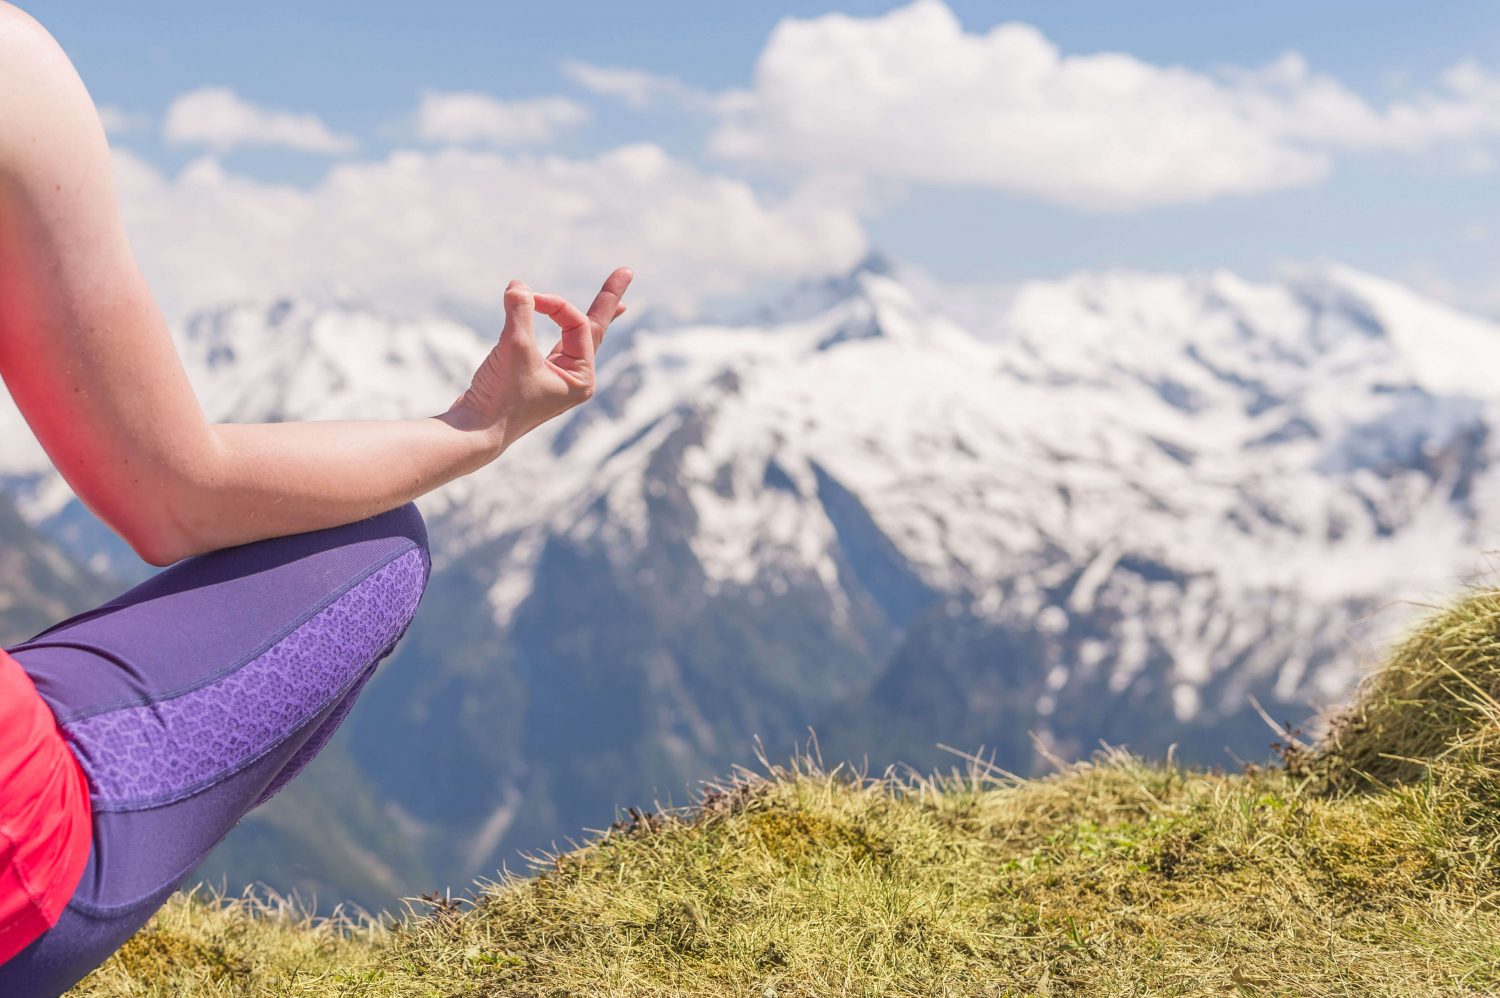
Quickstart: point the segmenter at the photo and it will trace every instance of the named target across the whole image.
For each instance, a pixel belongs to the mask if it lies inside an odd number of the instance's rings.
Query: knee
[[[429,540],[424,519],[415,504],[409,502],[376,517],[368,522],[376,534],[397,542],[402,548],[402,559],[420,567],[420,577],[415,594],[418,598],[426,587],[431,565]]]
[[[386,521],[381,528],[391,536],[411,543],[399,560],[406,563],[393,580],[401,596],[402,610],[409,620],[415,613],[419,602],[425,591],[431,570],[429,539],[424,520],[414,503],[408,503],[376,518]]]
[[[288,566],[299,565],[296,576],[317,580],[317,589],[326,595],[325,612],[341,617],[352,615],[363,630],[399,638],[408,629],[425,592],[431,569],[426,527],[414,504],[407,504],[369,518],[304,537],[319,549],[307,555],[289,548],[299,542],[297,537],[286,538],[281,556],[289,559]]]
[[[320,546],[328,548],[353,548],[366,549],[398,555],[415,549],[420,551],[424,561],[430,557],[428,533],[422,516],[414,503],[408,503],[366,519],[307,536],[320,538]]]
[[[422,551],[424,558],[430,556],[429,540],[425,522],[415,503],[409,502],[375,518],[378,522],[383,519],[387,521],[383,528],[393,536],[401,536],[411,540],[414,545]]]

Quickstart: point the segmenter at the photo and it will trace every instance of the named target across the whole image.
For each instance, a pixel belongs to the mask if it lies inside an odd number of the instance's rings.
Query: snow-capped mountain
[[[609,821],[611,807],[682,796],[685,784],[747,758],[757,734],[777,753],[815,724],[827,755],[934,763],[936,742],[997,750],[1001,766],[1033,765],[1032,731],[1064,754],[1087,751],[1098,738],[1224,762],[1223,750],[1262,757],[1270,734],[1247,706],[1252,693],[1283,719],[1336,700],[1408,610],[1392,601],[1441,597],[1481,570],[1500,521],[1494,444],[1500,329],[1353,270],[1328,267],[1282,283],[1254,284],[1224,273],[1189,276],[1107,273],[1025,285],[998,301],[989,329],[963,329],[886,265],[805,287],[733,324],[635,329],[610,352],[595,400],[518,443],[502,460],[424,501],[438,555],[432,590],[406,645],[351,718],[342,749],[430,876],[451,882],[490,871],[511,850]],[[453,400],[495,332],[284,303],[206,313],[180,331],[183,354],[211,418],[229,420],[431,415]],[[30,517],[76,547],[97,544],[42,459],[0,449],[0,470]]]
[[[1491,476],[1487,445],[1500,360],[1500,329],[1354,271],[1332,267],[1290,284],[1255,285],[1222,273],[1200,277],[1106,274],[1023,287],[998,323],[1002,341],[984,344],[922,305],[891,276],[864,271],[833,285],[844,293],[807,316],[768,327],[694,327],[640,333],[610,370],[598,402],[524,444],[527,493],[552,485],[491,595],[502,622],[527,593],[534,554],[547,537],[598,540],[618,568],[635,565],[651,538],[651,499],[679,490],[693,524],[683,535],[710,594],[740,588],[816,587],[838,611],[853,580],[837,563],[854,549],[846,507],[856,507],[874,536],[865,540],[889,566],[912,608],[939,596],[963,598],[983,613],[1041,615],[1044,632],[1111,601],[1145,631],[1106,655],[1116,687],[1128,682],[1152,644],[1169,651],[1180,720],[1196,713],[1194,690],[1221,669],[1273,680],[1280,699],[1329,699],[1346,689],[1353,675],[1347,634],[1327,634],[1320,613],[1353,601],[1357,616],[1392,598],[1445,591],[1482,566],[1480,553],[1500,523],[1500,492],[1477,481]],[[1269,593],[1286,593],[1294,604],[1268,618],[1249,605]],[[1310,668],[1320,636],[1344,647],[1321,669]],[[1057,588],[1052,579],[1074,580],[1051,600],[1025,594]]]

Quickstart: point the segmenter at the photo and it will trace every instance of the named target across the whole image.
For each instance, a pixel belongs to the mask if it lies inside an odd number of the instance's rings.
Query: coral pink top
[[[90,803],[86,778],[74,754],[67,745],[53,715],[29,677],[9,655],[0,650],[0,964],[8,960],[56,923],[79,881],[86,866],[92,839]]]

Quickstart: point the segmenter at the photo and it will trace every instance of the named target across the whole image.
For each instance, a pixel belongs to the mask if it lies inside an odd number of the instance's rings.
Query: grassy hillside
[[[1483,995],[1500,988],[1500,593],[1487,592],[1439,614],[1399,649],[1319,746],[1289,749],[1285,768],[1200,773],[1111,751],[1045,779],[1019,780],[977,766],[946,779],[858,779],[800,764],[714,787],[694,810],[664,816],[633,815],[607,835],[538,866],[529,877],[480,886],[470,904],[424,904],[408,917],[355,926],[309,921],[264,903],[179,899],[74,993],[78,995],[431,996],[532,995]]]

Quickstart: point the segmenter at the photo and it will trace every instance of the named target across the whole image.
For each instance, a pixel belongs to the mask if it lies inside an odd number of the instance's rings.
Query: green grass
[[[1232,773],[1198,772],[1110,751],[1044,779],[1020,780],[976,766],[950,777],[861,779],[800,762],[727,781],[689,811],[632,818],[584,847],[542,862],[530,876],[479,886],[467,904],[419,904],[402,919],[320,923],[265,901],[180,897],[76,991],[78,996],[775,995],[1206,995],[1407,996],[1500,994],[1500,750],[1500,593],[1486,591],[1436,616],[1392,655],[1318,745],[1289,753],[1288,766]]]

